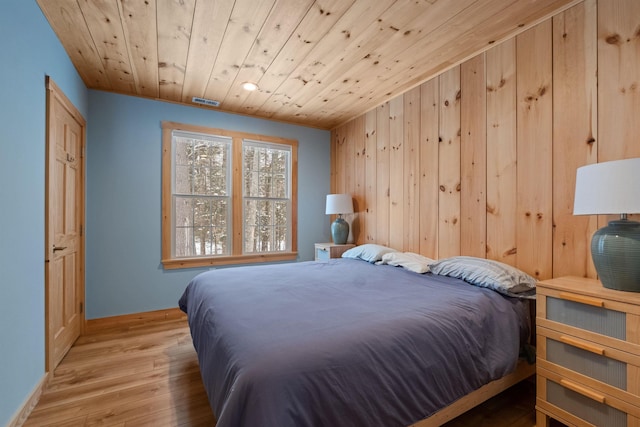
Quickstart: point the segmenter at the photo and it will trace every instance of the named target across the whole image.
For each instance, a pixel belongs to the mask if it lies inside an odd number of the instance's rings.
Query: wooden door
[[[84,204],[84,177],[83,158],[85,127],[85,121],[77,110],[58,88],[51,79],[47,78],[47,105],[46,214],[45,290],[46,308],[46,370],[51,371],[55,368],[78,337],[84,326],[84,249],[83,230]]]

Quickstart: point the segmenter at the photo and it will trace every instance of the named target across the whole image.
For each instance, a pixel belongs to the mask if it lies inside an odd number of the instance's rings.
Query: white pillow
[[[385,246],[374,244],[363,244],[350,249],[346,251],[342,254],[342,258],[346,258],[361,259],[368,262],[373,263],[381,260],[384,254],[392,252],[396,252],[396,250]]]
[[[394,266],[400,266],[413,272],[421,274],[429,271],[429,265],[435,262],[434,260],[415,253],[407,252],[391,252],[383,255],[381,262],[381,264],[386,264]]]
[[[524,298],[535,299],[536,279],[522,271],[509,265],[499,262],[487,259],[465,256],[459,256],[439,260],[433,263],[430,267],[432,273],[440,275],[444,275],[461,279],[476,286],[489,288],[508,296]]]

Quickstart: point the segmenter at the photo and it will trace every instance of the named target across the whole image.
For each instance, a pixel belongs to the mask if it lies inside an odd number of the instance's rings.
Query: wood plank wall
[[[541,279],[570,274],[595,278],[589,250],[591,234],[610,218],[572,215],[576,168],[585,164],[640,156],[640,0],[587,0],[455,67],[332,131],[332,192],[353,194],[356,213],[351,218],[355,243],[377,243],[435,258],[459,255],[486,257],[514,265]]]

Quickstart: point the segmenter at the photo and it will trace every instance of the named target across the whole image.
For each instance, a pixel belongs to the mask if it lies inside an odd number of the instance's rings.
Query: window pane
[[[226,198],[182,197],[177,196],[175,200],[175,234],[174,238],[175,244],[175,256],[179,257],[221,254],[229,254],[228,237],[229,203]]]
[[[281,227],[276,227],[274,228],[275,232],[275,242],[274,240],[275,245],[276,245],[274,250],[281,251],[282,251],[286,250],[287,234],[287,229],[286,225]]]
[[[290,230],[289,198],[290,162],[290,147],[252,141],[244,141],[243,152],[244,228],[245,241],[244,248],[244,253],[284,251],[288,250]]]
[[[174,256],[181,257],[206,256],[231,253],[228,239],[230,223],[230,152],[231,142],[230,138],[179,131],[173,131],[172,136],[174,155],[173,163],[174,167],[173,174],[174,213],[173,217],[174,233]]]
[[[265,174],[260,174],[258,178],[258,192],[257,197],[271,197],[271,179],[272,179],[271,175]]]
[[[228,247],[228,238],[226,228],[220,227],[176,227],[175,244],[176,242],[176,257],[186,257],[210,255],[225,255],[229,254]]]
[[[287,171],[288,159],[288,154],[289,153],[280,151],[276,153],[276,157],[277,156],[274,160],[273,165],[273,172],[276,173],[284,173]]]
[[[272,194],[273,192],[272,197],[277,198],[287,198],[287,184],[285,175],[281,174],[273,174]]]
[[[290,151],[287,149],[272,148],[273,144],[263,147],[256,147],[257,143],[246,143],[243,150],[244,156],[243,162],[244,196],[249,197],[280,198],[285,198],[289,197],[289,158]]]
[[[244,193],[246,197],[259,197],[258,181],[259,183],[259,172],[245,171],[245,175],[244,179],[245,183],[245,193]]]
[[[174,159],[175,165],[189,165],[189,155],[193,141],[191,139],[183,138],[174,138]]]
[[[289,221],[289,201],[277,201],[274,205],[274,224],[278,226],[286,226]]]
[[[191,177],[192,175],[191,170],[191,166],[187,165],[175,165],[175,193],[180,194],[192,194],[192,189]]]
[[[245,232],[245,253],[283,251],[287,251],[288,237],[288,202],[267,200],[246,200],[244,212]]]
[[[230,194],[229,186],[230,164],[230,138],[195,134],[182,132],[173,132],[174,152],[174,187],[173,192],[177,194],[211,195],[226,196]]]
[[[191,198],[177,197],[176,196],[174,205],[175,207],[174,223],[176,227],[190,227],[194,225],[194,221],[193,218],[194,214],[194,210],[193,203]]]

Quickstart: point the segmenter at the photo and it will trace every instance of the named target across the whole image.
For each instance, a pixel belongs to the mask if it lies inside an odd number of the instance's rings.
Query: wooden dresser
[[[574,277],[563,277],[539,282],[537,286],[537,427],[549,427],[551,417],[569,426],[640,427],[640,293],[617,291],[605,288],[597,280]]]

